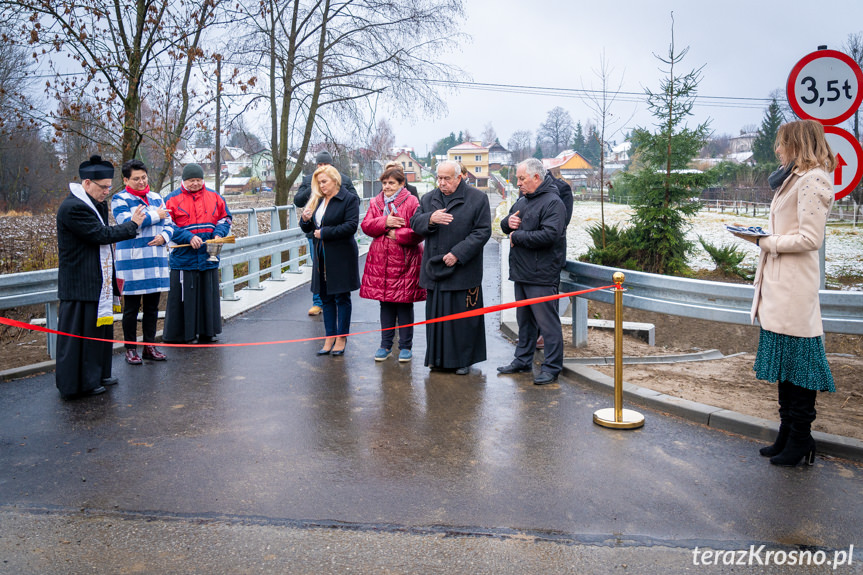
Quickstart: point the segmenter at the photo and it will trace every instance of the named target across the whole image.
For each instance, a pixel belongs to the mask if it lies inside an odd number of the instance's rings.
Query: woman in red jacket
[[[367,257],[360,292],[360,297],[380,300],[380,319],[382,328],[381,347],[374,354],[375,361],[384,361],[390,356],[394,338],[394,327],[408,325],[414,322],[413,302],[426,300],[426,290],[418,286],[423,250],[421,243],[424,238],[412,231],[409,222],[419,205],[418,201],[405,187],[406,179],[403,171],[397,167],[385,169],[381,176],[382,192],[372,200],[361,225],[363,232],[373,239]],[[399,362],[408,362],[412,357],[413,327],[399,327]]]

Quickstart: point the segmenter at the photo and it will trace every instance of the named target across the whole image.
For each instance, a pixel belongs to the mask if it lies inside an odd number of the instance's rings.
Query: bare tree
[[[512,153],[514,162],[520,162],[530,157],[533,152],[533,135],[531,131],[527,130],[520,130],[513,133],[509,140],[507,145],[509,150]]]
[[[727,134],[714,135],[708,139],[706,143],[699,152],[699,156],[705,158],[716,158],[725,156],[730,152],[731,136]]]
[[[542,123],[537,133],[538,138],[547,142],[550,146],[551,155],[556,155],[567,146],[570,141],[574,128],[574,124],[569,112],[558,106],[549,111],[545,122]]]
[[[376,157],[375,159],[380,160],[384,163],[395,144],[395,136],[389,123],[386,119],[381,118],[378,122],[374,132],[373,133],[368,147],[375,153]]]
[[[600,90],[585,90],[585,103],[593,111],[596,128],[591,134],[599,144],[599,162],[600,166],[599,175],[601,214],[602,248],[606,247],[604,212],[605,165],[606,148],[607,142],[617,134],[635,114],[635,110],[624,120],[623,116],[616,115],[611,111],[622,89],[623,79],[622,73],[619,82],[614,82],[612,78],[613,70],[608,63],[603,49],[600,59],[599,69],[594,69],[593,73],[598,78]]]
[[[497,139],[497,135],[490,121],[489,123],[486,124],[481,136],[483,144],[492,145]]]
[[[11,41],[10,35],[13,23],[6,21],[0,23],[0,122],[0,211],[15,210],[38,212],[53,208],[59,199],[64,196],[65,178],[62,174],[56,152],[40,133],[39,124],[33,119],[37,107],[32,103],[29,93],[33,83],[32,76],[33,62],[27,50]]]
[[[189,94],[194,63],[206,56],[203,46],[203,30],[215,22],[216,12],[222,0],[134,0],[130,3],[119,0],[0,0],[3,14],[25,14],[29,16],[20,26],[15,40],[32,46],[34,55],[39,61],[46,61],[55,72],[53,80],[46,83],[46,91],[59,102],[66,101],[52,123],[60,133],[90,114],[100,121],[85,135],[101,146],[109,144],[123,161],[134,157],[146,134],[141,124],[141,106],[152,87],[158,67],[172,60],[184,62],[186,72],[176,89],[183,99]],[[81,74],[68,74],[65,68],[71,58],[81,69]],[[181,124],[186,117],[182,111],[175,116]],[[174,132],[182,132],[184,125],[174,126]]]
[[[861,67],[863,67],[863,32],[849,34],[844,47],[847,54]],[[856,228],[857,222],[857,217],[863,203],[863,184],[858,184],[858,186],[852,191],[850,195],[854,204],[854,213],[853,224]],[[860,142],[860,111],[859,107],[854,113],[851,119],[852,131],[856,139]]]
[[[276,203],[286,203],[290,186],[302,172],[304,158],[314,135],[338,133],[338,124],[354,132],[368,114],[362,106],[367,103],[373,117],[378,102],[389,101],[408,115],[415,113],[437,113],[443,106],[432,81],[450,76],[450,69],[439,62],[439,53],[452,47],[458,32],[454,25],[462,11],[461,0],[296,0],[292,2],[264,0],[253,9],[238,6],[247,13],[246,55],[250,65],[267,64],[270,90],[264,94],[270,109],[270,134],[276,180]],[[288,173],[288,150],[294,150],[300,159]]]

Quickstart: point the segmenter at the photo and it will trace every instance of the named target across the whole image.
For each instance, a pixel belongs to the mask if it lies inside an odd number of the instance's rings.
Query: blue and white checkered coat
[[[165,244],[158,246],[146,245],[161,233],[166,243],[172,239],[174,232],[174,226],[170,216],[164,219],[159,218],[157,209],[165,205],[162,197],[151,190],[147,195],[149,207],[139,198],[124,190],[114,195],[111,204],[113,214],[117,223],[121,224],[131,219],[133,211],[140,205],[147,207],[147,215],[139,228],[136,238],[116,243],[115,263],[117,278],[124,281],[123,294],[132,295],[168,291],[170,286],[170,272],[168,262],[168,252]]]

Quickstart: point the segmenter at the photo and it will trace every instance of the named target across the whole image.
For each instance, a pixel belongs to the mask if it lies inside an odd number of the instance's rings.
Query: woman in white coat
[[[814,462],[815,444],[809,429],[816,416],[815,403],[817,391],[835,391],[834,381],[827,361],[822,339],[823,331],[819,300],[820,271],[818,251],[823,242],[826,222],[834,197],[832,172],[837,162],[825,139],[823,125],[811,120],[784,123],[778,130],[775,148],[782,166],[768,178],[771,188],[775,190],[769,217],[769,235],[762,237],[742,237],[757,244],[761,251],[754,282],[755,291],[751,313],[752,321],[757,317],[761,326],[758,349],[754,366],[757,378],[778,383],[780,427],[775,443],[759,451],[770,458],[772,465],[795,466],[802,460],[810,465]]]

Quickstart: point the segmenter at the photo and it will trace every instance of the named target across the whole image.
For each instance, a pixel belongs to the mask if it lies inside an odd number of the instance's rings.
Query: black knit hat
[[[197,164],[192,163],[187,165],[183,168],[182,175],[182,181],[193,179],[204,179],[204,174],[203,170],[201,166]]]
[[[316,164],[326,164],[333,165],[333,160],[332,156],[329,152],[325,151],[320,151],[316,156]]]
[[[79,169],[79,176],[82,180],[92,180],[113,179],[114,173],[114,166],[109,162],[104,160],[98,155],[92,155],[89,160],[80,164]]]

